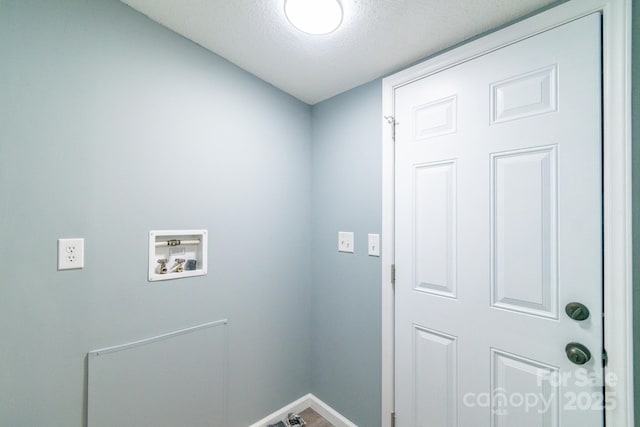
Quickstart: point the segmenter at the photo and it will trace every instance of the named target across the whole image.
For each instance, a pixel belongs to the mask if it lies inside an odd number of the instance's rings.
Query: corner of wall
[[[640,32],[632,31],[632,71],[631,75],[632,81],[632,200],[633,220],[632,224],[633,234],[633,308],[634,346],[633,350],[634,356],[634,369],[635,425],[640,425]],[[640,2],[632,1],[632,28],[637,28],[640,24]]]

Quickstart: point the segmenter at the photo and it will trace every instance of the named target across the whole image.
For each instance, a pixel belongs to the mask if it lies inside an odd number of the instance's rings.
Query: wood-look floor
[[[308,408],[299,413],[299,414],[303,419],[306,423],[306,427],[334,427],[334,425],[332,424],[311,408]]]
[[[299,414],[306,423],[305,427],[336,427],[328,421],[315,411],[311,408],[307,408],[299,413]],[[289,425],[283,420],[281,423],[271,424],[271,426],[280,425]]]

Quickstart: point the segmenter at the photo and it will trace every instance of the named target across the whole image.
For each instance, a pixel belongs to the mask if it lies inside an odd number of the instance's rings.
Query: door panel
[[[455,239],[456,223],[455,162],[442,162],[440,163],[420,165],[415,168],[414,184],[415,192],[414,198],[415,204],[414,228],[415,232],[414,246],[415,272],[415,289],[434,294],[452,297],[456,297],[456,256]]]
[[[534,427],[544,426],[553,427],[558,425],[559,396],[551,385],[551,378],[557,377],[558,373],[557,368],[507,353],[492,349],[491,355],[492,359],[491,391],[495,404],[492,415],[492,424],[499,427],[507,426]],[[523,396],[522,402],[513,400],[513,396]]]
[[[600,16],[596,13],[513,44],[416,81],[396,90],[396,186],[395,190],[396,316],[396,418],[398,427],[485,426],[577,426],[594,427],[603,425],[601,402],[602,294],[601,54],[600,49]],[[564,349],[569,342],[579,342],[591,350],[593,358],[579,368],[568,359]],[[565,315],[564,305],[576,301],[587,305],[593,316],[579,322]]]
[[[556,146],[552,146],[491,155],[491,203],[492,286],[492,306],[557,319],[558,315],[557,302],[558,298],[557,267],[557,205]]]
[[[414,389],[415,401],[421,403],[415,406],[415,418],[420,425],[451,426],[456,425],[457,407],[457,397],[456,386],[457,382],[456,349],[456,338],[451,336],[424,329],[414,325],[414,369],[417,374],[415,378]]]
[[[521,119],[538,114],[553,112],[557,110],[557,86],[556,81],[557,65],[554,65],[520,75],[491,85],[492,124],[510,120]]]

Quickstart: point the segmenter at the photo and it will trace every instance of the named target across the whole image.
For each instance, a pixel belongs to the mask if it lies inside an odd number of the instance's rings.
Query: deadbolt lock
[[[565,306],[565,311],[568,316],[574,320],[581,321],[585,320],[589,317],[590,313],[587,307],[581,303],[577,302],[571,302]]]

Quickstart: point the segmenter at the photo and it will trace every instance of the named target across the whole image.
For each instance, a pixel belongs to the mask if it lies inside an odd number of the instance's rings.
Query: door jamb
[[[602,14],[603,58],[603,85],[604,253],[605,348],[608,354],[607,374],[616,373],[617,383],[606,385],[605,391],[615,398],[615,407],[606,407],[606,426],[634,427],[633,372],[632,283],[631,142],[631,0],[571,0],[565,3],[444,53],[383,79],[382,150],[382,238],[385,243],[382,247],[382,398],[381,427],[391,427],[394,408],[394,295],[391,266],[395,263],[394,248],[394,143],[391,130],[384,117],[395,117],[394,96],[395,90],[418,79],[443,70],[592,13],[597,12]]]

